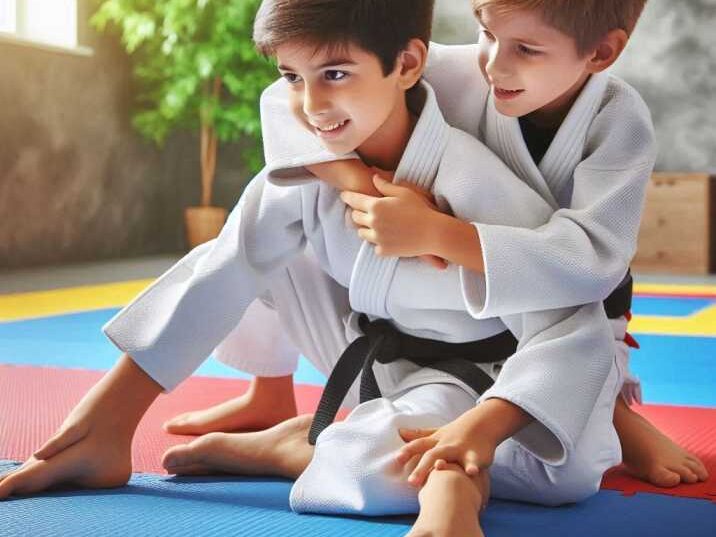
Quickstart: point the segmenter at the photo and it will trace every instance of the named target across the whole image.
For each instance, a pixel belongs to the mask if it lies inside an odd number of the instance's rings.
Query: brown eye
[[[348,76],[347,72],[336,70],[327,70],[325,73],[325,79],[332,81],[337,81],[342,80]]]
[[[518,52],[525,55],[535,56],[541,54],[541,52],[530,48],[520,44],[519,46],[518,44]]]
[[[484,37],[489,41],[495,41],[495,37],[492,33],[487,30],[485,30],[483,29],[481,33],[483,37]]]
[[[289,84],[294,84],[300,81],[301,79],[299,76],[293,73],[283,73],[282,76]]]

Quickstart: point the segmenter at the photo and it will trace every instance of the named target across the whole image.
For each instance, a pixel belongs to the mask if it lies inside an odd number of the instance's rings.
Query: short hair
[[[256,16],[253,37],[257,50],[265,56],[272,56],[281,45],[294,41],[315,45],[317,50],[325,48],[344,48],[351,44],[377,56],[381,63],[385,77],[393,71],[398,57],[412,39],[418,38],[428,46],[431,34],[434,0],[263,0]]]
[[[644,8],[647,0],[472,0],[472,6],[477,18],[481,19],[481,10],[487,7],[492,7],[502,14],[521,10],[534,11],[541,15],[545,23],[573,38],[580,56],[584,55],[594,47],[612,30],[621,29],[631,35]]]

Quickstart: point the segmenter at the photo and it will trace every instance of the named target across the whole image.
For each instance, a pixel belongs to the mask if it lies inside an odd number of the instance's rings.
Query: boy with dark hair
[[[620,56],[645,5],[645,0],[474,0],[473,5],[482,29],[479,45],[451,47],[432,45],[425,77],[434,85],[440,106],[450,123],[480,138],[555,209],[548,223],[533,230],[474,221],[473,225],[438,214],[409,192],[384,183],[350,154],[342,155],[343,161],[315,146],[286,116],[285,96],[280,83],[265,92],[265,143],[269,160],[283,177],[303,165],[330,162],[307,167],[317,175],[341,188],[388,198],[380,201],[348,194],[362,238],[373,242],[383,255],[415,256],[433,254],[462,266],[464,290],[471,312],[479,318],[586,302],[606,296],[631,293],[627,266],[634,253],[646,182],[653,166],[655,152],[649,114],[639,95],[625,83],[603,71]],[[706,470],[697,458],[680,448],[627,406],[641,397],[638,381],[627,372],[629,346],[635,344],[626,331],[628,310],[611,320],[620,367],[626,379],[613,416],[624,450],[624,461],[634,474],[656,485],[667,486],[707,479]],[[239,428],[257,405],[253,394],[228,404],[222,411],[193,413],[172,423],[176,430],[216,430],[227,417]],[[262,372],[240,349],[245,338],[240,335],[220,346],[222,359],[234,367]],[[283,377],[274,381],[290,384],[291,364],[268,351],[260,356],[262,363],[284,363]],[[264,377],[253,381],[259,395]],[[273,340],[281,340],[278,327]],[[391,211],[379,211],[390,203]]]
[[[249,304],[275,281],[291,279],[282,272],[309,243],[323,275],[330,275],[340,293],[305,297],[297,303],[328,312],[325,323],[308,324],[318,357],[308,354],[330,377],[315,418],[297,417],[266,431],[239,435],[206,435],[196,445],[169,451],[164,465],[184,474],[221,469],[247,473],[269,473],[297,478],[290,501],[296,511],[375,514],[416,512],[418,496],[394,461],[402,444],[398,428],[435,427],[449,422],[473,407],[477,398],[486,461],[499,443],[521,462],[536,469],[528,476],[507,466],[492,474],[506,496],[554,504],[582,498],[596,491],[603,472],[620,459],[619,445],[611,423],[611,411],[620,381],[613,355],[611,331],[601,303],[476,321],[466,310],[458,268],[436,271],[414,260],[381,257],[346,224],[346,207],[336,189],[305,172],[286,180],[268,168],[250,183],[218,239],[193,250],[105,326],[105,333],[127,354],[77,405],[58,433],[21,468],[0,481],[0,497],[42,490],[60,482],[92,487],[123,485],[130,473],[130,443],[137,421],[162,389],[169,390],[187,376],[238,322]],[[430,85],[420,81],[427,56],[427,36],[402,36],[392,71],[386,75],[378,54],[353,42],[352,26],[362,27],[360,14],[383,10],[370,30],[388,40],[419,4],[427,22],[433,5],[431,0],[266,0],[255,22],[258,45],[274,52],[290,96],[292,113],[332,151],[355,151],[367,164],[395,171],[395,178],[434,192],[438,207],[466,220],[535,227],[547,221],[553,209],[475,139],[445,124]],[[300,30],[284,41],[285,31],[263,31],[282,20],[293,20],[313,6],[322,6],[313,16],[335,22],[330,15],[340,13],[350,22],[337,42]],[[476,488],[464,472],[453,469],[428,478],[468,488],[473,509],[487,502],[485,472]],[[361,402],[343,423],[330,423],[346,392]],[[350,305],[340,301],[349,289]],[[558,466],[545,473],[545,463]],[[290,293],[276,293],[277,302]]]

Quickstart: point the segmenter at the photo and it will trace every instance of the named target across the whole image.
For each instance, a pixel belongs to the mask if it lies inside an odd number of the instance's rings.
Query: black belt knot
[[[332,423],[338,410],[355,379],[360,375],[360,403],[381,397],[381,393],[373,371],[374,362],[388,364],[404,358],[422,367],[430,367],[447,373],[461,380],[479,393],[486,391],[493,383],[492,378],[474,363],[489,363],[503,360],[513,354],[517,345],[515,338],[507,331],[480,341],[463,343],[450,343],[411,336],[400,332],[386,319],[371,321],[363,313],[359,318],[359,326],[364,334],[352,342],[344,351],[331,372],[325,387],[309,433],[309,443],[314,445],[319,434]]]

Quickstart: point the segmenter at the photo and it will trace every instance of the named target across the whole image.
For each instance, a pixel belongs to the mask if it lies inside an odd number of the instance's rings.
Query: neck
[[[560,126],[568,114],[590,77],[590,73],[584,72],[571,88],[555,100],[533,112],[524,116],[530,123],[542,128],[555,128]]]
[[[410,138],[417,119],[410,113],[405,96],[401,95],[397,101],[390,115],[379,129],[356,150],[365,164],[385,170],[394,171],[398,166]]]

